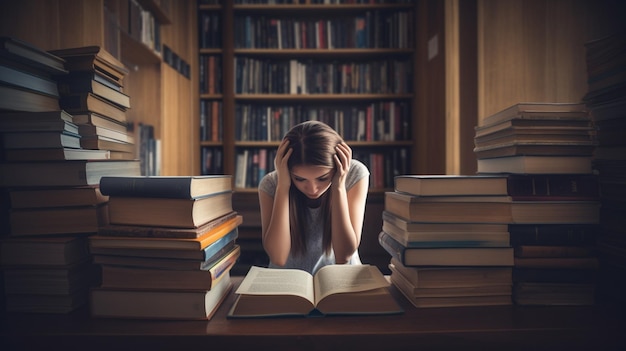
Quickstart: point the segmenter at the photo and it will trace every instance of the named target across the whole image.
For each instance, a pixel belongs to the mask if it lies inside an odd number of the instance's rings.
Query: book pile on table
[[[118,159],[133,159],[135,150],[135,139],[127,130],[127,111],[130,107],[130,97],[123,92],[124,86],[124,79],[128,72],[124,65],[109,53],[100,47],[96,46],[89,46],[50,51],[51,53],[64,59],[68,74],[59,78],[60,107],[73,115],[81,136],[80,141],[82,147],[86,149],[99,150],[110,150],[111,158]]]
[[[623,305],[626,301],[626,243],[626,94],[626,42],[624,33],[616,33],[586,43],[586,56],[588,91],[583,100],[590,111],[596,130],[597,147],[594,154],[593,167],[599,174],[601,210],[601,230],[597,240],[600,263],[602,267],[598,285],[598,294],[605,300],[613,299]]]
[[[392,283],[417,307],[438,307],[482,305],[511,305],[513,253],[506,224],[511,221],[510,199],[507,193],[507,178],[503,176],[429,176],[407,175],[395,177],[395,191],[385,193],[385,200],[382,230],[379,235],[379,243],[391,256],[390,266]]]
[[[99,226],[106,223],[106,203],[108,199],[98,191],[99,178],[104,175],[139,175],[139,162],[130,160],[110,160],[108,150],[87,150],[81,147],[78,129],[71,114],[59,109],[59,95],[56,80],[67,73],[63,59],[16,39],[0,38],[0,89],[4,92],[0,98],[0,131],[1,147],[0,174],[2,239],[0,245],[6,310],[12,312],[67,313],[87,303],[89,287],[99,279],[87,251],[87,236],[97,233]]]
[[[98,235],[90,237],[89,246],[95,263],[100,266],[102,273],[101,285],[91,291],[91,314],[95,317],[111,317],[157,319],[210,319],[231,289],[230,271],[239,258],[241,250],[236,241],[242,218],[232,207],[232,177],[225,175],[199,176],[103,177],[99,185],[103,193],[109,196],[109,225],[100,228]]]
[[[519,103],[482,120],[480,125],[476,127],[475,150],[478,160],[478,173],[485,175],[508,174],[508,192],[512,196],[511,209],[512,218],[508,228],[515,254],[513,273],[513,299],[516,304],[527,305],[593,305],[598,268],[598,259],[595,245],[599,220],[599,192],[598,179],[592,169],[592,157],[595,146],[595,133],[589,113],[583,103]],[[517,161],[516,166],[506,161]]]

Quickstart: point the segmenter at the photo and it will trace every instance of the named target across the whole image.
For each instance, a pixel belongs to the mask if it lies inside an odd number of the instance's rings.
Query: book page
[[[375,289],[388,286],[389,284],[377,267],[368,265],[329,265],[321,268],[316,274],[314,278],[315,290],[315,300],[316,304],[326,296],[337,293],[353,292],[357,292]]]
[[[300,296],[314,303],[314,299],[313,281],[312,276],[306,271],[294,269],[285,269],[265,268],[256,266],[252,266],[239,287],[236,292],[238,294],[261,295],[291,295]]]

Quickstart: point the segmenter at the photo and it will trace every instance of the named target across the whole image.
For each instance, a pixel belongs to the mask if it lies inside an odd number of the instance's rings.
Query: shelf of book
[[[291,126],[308,119],[322,120],[335,128],[354,149],[354,154],[370,167],[373,175],[381,172],[373,170],[373,159],[387,158],[402,163],[392,165],[392,169],[408,171],[410,167],[410,151],[413,147],[410,129],[415,92],[413,88],[415,44],[413,31],[417,6],[412,2],[382,2],[374,4],[316,4],[309,1],[298,4],[253,4],[238,2],[198,1],[200,75],[201,169],[202,173],[219,171],[239,175],[247,173],[251,159],[260,153],[266,162],[266,169],[242,182],[235,179],[235,190],[255,191],[261,175],[273,169],[272,151]],[[371,183],[371,191],[380,191],[392,187],[393,177],[388,173]],[[218,166],[208,162],[222,162]]]

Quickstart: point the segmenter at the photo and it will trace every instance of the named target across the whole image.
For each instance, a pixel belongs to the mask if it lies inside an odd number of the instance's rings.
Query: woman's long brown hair
[[[335,147],[343,141],[336,131],[326,124],[316,121],[307,121],[294,126],[284,137],[290,141],[289,147],[293,149],[287,165],[290,170],[295,166],[322,166],[332,168],[336,167],[334,159],[336,152]],[[300,255],[307,251],[305,234],[308,223],[305,221],[308,198],[296,188],[292,182],[289,195],[290,219],[290,233],[292,250],[296,255]],[[321,209],[324,219],[323,250],[328,254],[331,248],[331,199],[331,195],[328,190],[321,198]]]

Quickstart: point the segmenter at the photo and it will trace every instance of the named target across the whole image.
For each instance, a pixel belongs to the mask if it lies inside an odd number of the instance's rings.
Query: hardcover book
[[[141,197],[176,198],[186,199],[199,198],[214,194],[232,191],[232,176],[228,175],[207,175],[203,176],[155,176],[133,177],[103,177],[100,181],[100,188],[103,193],[110,196]]]
[[[211,290],[153,290],[145,289],[141,290],[92,288],[90,296],[90,310],[91,316],[99,318],[161,319],[174,320],[210,320],[232,289],[232,280],[228,271]]]
[[[386,232],[382,231],[379,235],[379,243],[384,250],[401,263],[406,266],[513,266],[514,262],[514,251],[513,247],[451,247],[427,248],[405,247]]]
[[[235,246],[210,267],[203,270],[180,270],[149,268],[128,266],[106,265],[101,265],[102,275],[100,288],[125,289],[183,290],[211,290],[230,270],[233,267],[240,255],[240,246]]]
[[[72,161],[30,162],[0,163],[0,185],[7,187],[50,186],[75,186],[98,185],[101,177],[113,175],[140,175],[139,160],[74,160]]]
[[[252,266],[236,292],[237,298],[228,314],[228,318],[251,318],[288,316],[339,315],[398,314],[403,312],[388,289],[389,283],[375,265],[329,265],[323,267],[314,275],[302,270],[292,269],[277,269]]]
[[[417,196],[467,195],[507,195],[507,177],[504,175],[478,175],[474,176],[452,175],[403,175],[395,177],[395,190]]]
[[[237,228],[242,222],[242,216],[237,216],[212,228],[204,233],[200,236],[195,238],[155,237],[119,236],[109,236],[98,235],[90,237],[90,243],[91,247],[127,248],[158,249],[176,249],[199,250],[203,249],[215,242]]]
[[[141,197],[129,197],[111,196],[109,202],[110,224],[154,226],[189,228],[196,228],[233,211],[232,204],[232,191],[220,193],[196,199]]]

